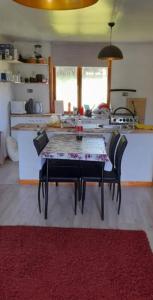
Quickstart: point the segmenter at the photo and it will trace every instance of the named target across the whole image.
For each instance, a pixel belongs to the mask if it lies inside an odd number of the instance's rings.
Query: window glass
[[[70,67],[61,66],[57,66],[56,69],[56,99],[59,100],[64,100],[64,111],[68,111],[68,104],[70,101],[71,105],[71,110],[73,110],[73,107],[77,107],[77,67],[70,66]]]
[[[82,105],[87,104],[92,108],[93,106],[96,107],[101,103],[107,103],[107,67],[83,67],[82,70]]]

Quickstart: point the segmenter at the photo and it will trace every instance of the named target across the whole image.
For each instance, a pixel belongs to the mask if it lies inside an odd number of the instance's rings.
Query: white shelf
[[[26,84],[33,85],[31,84],[38,85],[48,85],[48,83],[44,83],[38,82],[34,83],[28,82],[29,83],[20,82],[6,81],[2,81],[1,79],[0,83],[6,83],[4,84],[9,83],[11,83],[17,85],[15,84],[24,85],[28,85]]]
[[[17,60],[7,60],[3,59],[5,60],[0,60],[0,62],[2,62],[14,64],[20,64],[21,62]]]
[[[46,63],[26,63],[16,60],[0,60],[0,62],[4,62],[12,64],[16,64],[31,65],[44,66],[48,66],[48,64]]]
[[[39,82],[11,82],[14,84],[18,84],[21,85],[19,84],[24,85],[30,84],[31,86],[32,84],[37,85],[48,85],[48,81],[47,83]]]
[[[47,63],[41,64],[43,63],[28,63],[20,62],[21,64],[26,65],[32,65],[37,66],[35,65],[40,66],[48,66],[48,64]]]

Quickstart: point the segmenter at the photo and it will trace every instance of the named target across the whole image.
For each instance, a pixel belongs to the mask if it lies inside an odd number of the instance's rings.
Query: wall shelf
[[[46,85],[44,86],[48,85],[48,81],[47,83],[39,82],[32,82],[34,83],[30,82],[12,82],[13,84],[26,85],[34,85],[32,84],[37,85]]]
[[[0,62],[4,62],[12,64],[16,64],[31,65],[44,66],[48,66],[48,64],[46,63],[27,63],[16,60],[0,60]]]
[[[49,84],[47,83],[43,83],[39,82],[33,83],[29,82],[27,83],[23,82],[19,82],[7,81],[0,81],[0,83],[6,83],[4,84],[9,83],[11,83],[17,85],[15,84],[24,85],[28,85],[26,84],[30,85],[34,85],[32,84],[37,85],[45,85],[45,86]]]

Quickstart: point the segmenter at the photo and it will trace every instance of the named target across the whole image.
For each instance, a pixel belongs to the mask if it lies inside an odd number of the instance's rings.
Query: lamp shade
[[[98,55],[98,59],[105,60],[118,60],[123,59],[123,55],[121,50],[117,47],[111,44],[112,45],[109,45],[105,47],[100,51]]]
[[[99,1],[97,0],[13,0],[13,1],[23,5],[26,6],[33,8],[51,10],[67,10],[83,8],[90,6]]]
[[[117,47],[113,45],[112,44],[111,39],[112,41],[112,28],[115,26],[115,22],[109,22],[108,25],[110,28],[110,44],[107,46],[103,48],[102,49],[99,53],[98,55],[98,59],[105,60],[119,60],[123,59],[123,55],[120,49]]]

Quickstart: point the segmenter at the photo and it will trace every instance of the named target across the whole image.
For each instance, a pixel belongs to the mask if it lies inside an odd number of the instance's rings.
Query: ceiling
[[[64,11],[48,11],[29,8],[18,4],[10,0],[0,0],[0,38],[10,40],[24,39],[44,41],[63,41],[98,42],[107,42],[109,38],[109,29],[107,23],[114,20],[116,24],[113,30],[113,42],[153,42],[153,0],[100,0],[94,5],[90,7],[78,10]]]

